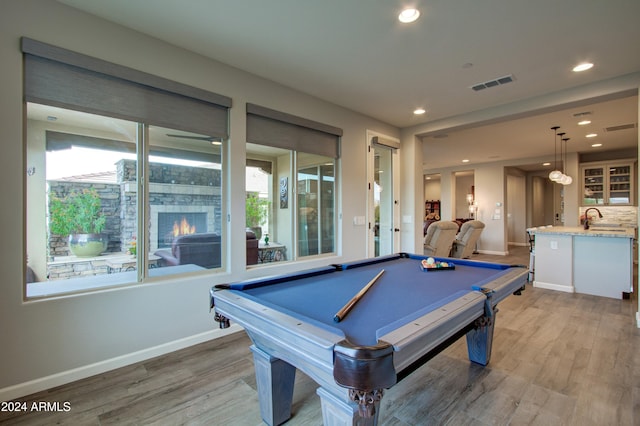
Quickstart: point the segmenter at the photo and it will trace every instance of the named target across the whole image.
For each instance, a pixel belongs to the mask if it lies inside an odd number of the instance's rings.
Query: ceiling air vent
[[[628,124],[621,125],[608,127],[607,127],[603,129],[607,132],[609,132],[621,130],[632,129],[636,127],[636,124],[632,123]]]
[[[476,84],[470,87],[475,91],[479,91],[488,88],[494,87],[512,82],[514,81],[513,75],[509,75],[502,77],[482,83]]]
[[[574,113],[573,116],[577,118],[587,116],[592,114],[592,112],[590,111],[584,111],[586,112],[582,112]]]

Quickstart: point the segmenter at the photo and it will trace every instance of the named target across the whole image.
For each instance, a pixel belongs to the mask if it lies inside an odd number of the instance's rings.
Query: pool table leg
[[[291,410],[296,368],[284,361],[280,359],[273,357],[252,344],[251,348],[253,355],[257,384],[261,415],[264,422],[270,426],[277,426],[287,421],[291,416]]]
[[[323,423],[324,426],[373,426],[377,425],[380,400],[374,402],[374,409],[372,415],[368,417],[363,417],[359,411],[358,405],[352,402],[348,402],[348,389],[340,389],[345,392],[345,397],[341,398],[335,394],[320,386],[316,392],[320,396],[321,400]]]
[[[490,308],[489,315],[486,314],[478,319],[476,321],[473,329],[466,334],[468,353],[470,361],[486,366],[489,362],[491,356],[495,317],[498,309],[494,307]]]

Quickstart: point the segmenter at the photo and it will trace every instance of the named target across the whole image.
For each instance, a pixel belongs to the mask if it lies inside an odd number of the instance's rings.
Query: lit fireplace
[[[173,228],[173,237],[176,237],[180,235],[185,235],[192,234],[196,233],[196,226],[189,223],[186,217],[183,216],[180,222],[174,221]]]
[[[160,212],[158,215],[158,248],[170,247],[174,238],[183,235],[207,232],[207,213],[190,213]]]

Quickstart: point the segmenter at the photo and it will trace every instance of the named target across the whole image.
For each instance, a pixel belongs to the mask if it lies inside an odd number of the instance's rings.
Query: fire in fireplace
[[[158,213],[158,248],[170,247],[172,242],[175,237],[182,235],[206,232],[207,228],[207,213]]]
[[[176,237],[180,235],[185,235],[192,234],[196,233],[196,225],[191,225],[185,217],[183,217],[179,224],[176,220],[173,225],[173,237]]]

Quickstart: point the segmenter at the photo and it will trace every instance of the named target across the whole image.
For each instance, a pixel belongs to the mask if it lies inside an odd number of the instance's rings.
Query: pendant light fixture
[[[567,150],[567,141],[571,139],[569,138],[562,138],[562,142],[565,142],[564,143],[564,151],[563,168],[562,166],[563,173],[561,178],[559,182],[563,185],[568,185],[572,183],[572,178],[566,174],[564,173],[565,169]],[[561,144],[561,152],[562,150],[562,143]]]
[[[553,171],[549,173],[549,179],[552,181],[556,182],[562,177],[562,173],[559,169],[558,171],[557,162],[557,130],[561,127],[557,126],[550,127],[552,128],[550,129],[554,131],[554,169]]]
[[[559,141],[560,151],[561,172],[560,176],[556,179],[556,183],[562,184],[563,179],[565,179],[564,168],[564,164],[563,145],[562,140],[563,136],[567,133],[563,132],[558,132],[557,135],[559,137]]]

